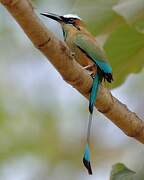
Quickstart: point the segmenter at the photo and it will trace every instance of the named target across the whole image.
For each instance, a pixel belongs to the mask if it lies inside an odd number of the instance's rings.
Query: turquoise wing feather
[[[92,61],[105,73],[112,73],[112,69],[107,60],[106,56],[104,52],[98,45],[95,39],[93,39],[90,37],[84,34],[77,34],[77,36],[75,38],[74,43],[85,53],[86,53],[87,57],[88,55]]]

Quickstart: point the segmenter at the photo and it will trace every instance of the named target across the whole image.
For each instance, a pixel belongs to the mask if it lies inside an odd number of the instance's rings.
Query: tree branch
[[[53,33],[48,30],[46,26],[42,23],[34,11],[34,8],[29,0],[0,0],[0,1],[7,9],[19,24],[32,42],[50,61],[62,76],[64,80],[78,90],[81,94],[87,98],[89,97],[89,92],[92,84],[92,80],[86,71],[82,69],[82,68],[74,59],[70,51],[64,42],[57,39]],[[126,105],[123,104],[114,97],[111,94],[102,84],[99,90],[96,103],[97,109],[101,112],[120,128],[125,134],[136,139],[142,143],[144,143],[144,122],[133,112],[127,109]]]

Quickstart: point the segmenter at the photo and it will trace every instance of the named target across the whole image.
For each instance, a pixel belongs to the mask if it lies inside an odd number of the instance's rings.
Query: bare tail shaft
[[[87,143],[90,144],[90,135],[92,123],[92,114],[90,112],[89,115],[88,125],[87,134]]]

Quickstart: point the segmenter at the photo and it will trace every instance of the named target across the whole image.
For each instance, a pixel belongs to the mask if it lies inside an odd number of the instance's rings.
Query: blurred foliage
[[[121,0],[118,4],[113,7],[114,11],[123,17],[130,25],[134,25],[136,29],[140,32],[144,33],[144,1],[142,0]]]
[[[116,163],[118,164],[113,165],[112,169],[111,174],[110,180],[135,180],[134,177],[135,172],[127,168],[124,164],[120,163]]]
[[[106,36],[107,38],[105,42],[104,47],[108,56],[108,57],[113,69],[114,79],[115,80],[110,87],[113,88],[118,86],[122,84],[127,76],[131,73],[135,73],[140,71],[144,66],[144,36],[143,32],[144,22],[144,0],[106,0],[108,1],[100,0],[94,0],[89,3],[85,0],[83,1],[76,1],[75,5],[77,9],[73,12],[78,12],[77,8],[80,10],[80,14],[87,23],[88,27],[95,35],[99,36]]]
[[[120,19],[112,9],[113,5],[114,5],[119,1],[117,0],[106,0],[108,1],[102,0],[93,0],[89,2],[86,0],[81,1],[77,0],[74,5],[72,13],[78,13],[85,21],[90,30],[95,34],[100,34],[103,32],[108,32],[115,26],[120,22]]]
[[[144,64],[144,35],[142,34],[141,34],[131,27],[130,28],[127,24],[116,29],[111,35],[106,42],[104,47],[106,51],[112,65],[113,69],[114,79],[114,83],[112,83],[112,87],[118,86],[119,85],[123,83],[125,78],[128,74],[136,72],[139,72]]]

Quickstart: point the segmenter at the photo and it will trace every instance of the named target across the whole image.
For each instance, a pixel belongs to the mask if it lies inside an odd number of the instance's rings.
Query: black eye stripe
[[[75,18],[67,18],[66,21],[71,23],[75,21],[77,19]]]
[[[75,25],[75,20],[77,20],[77,18],[69,18],[61,16],[61,17],[64,21],[64,22],[68,24],[72,24]]]
[[[71,18],[70,19],[69,17],[68,22],[73,22],[75,20]]]

